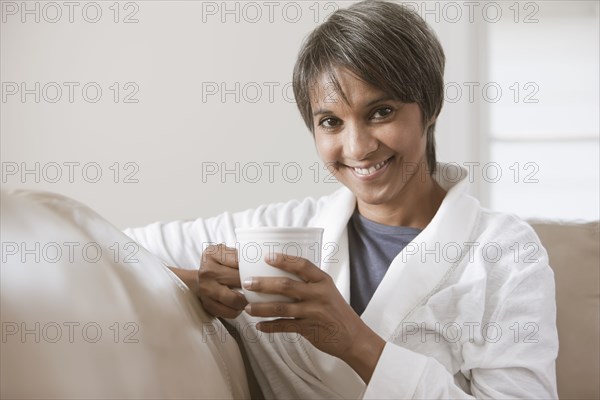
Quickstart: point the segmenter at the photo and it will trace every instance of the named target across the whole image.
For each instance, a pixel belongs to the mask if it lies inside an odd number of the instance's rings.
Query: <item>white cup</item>
[[[243,285],[245,278],[256,277],[287,277],[297,280],[302,280],[296,275],[268,265],[265,261],[265,257],[274,253],[283,253],[290,260],[295,260],[299,257],[307,259],[318,267],[320,266],[322,239],[323,229],[310,227],[303,228],[289,227],[258,227],[254,228],[241,228],[235,229],[237,240],[240,278]],[[243,292],[249,303],[272,302],[293,302],[291,298],[283,295],[259,293],[243,288]]]

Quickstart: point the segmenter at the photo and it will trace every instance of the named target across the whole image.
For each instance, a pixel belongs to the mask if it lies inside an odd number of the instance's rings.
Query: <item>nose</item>
[[[358,161],[366,159],[379,148],[379,142],[366,127],[362,126],[359,124],[347,124],[344,133],[344,154],[346,158]]]

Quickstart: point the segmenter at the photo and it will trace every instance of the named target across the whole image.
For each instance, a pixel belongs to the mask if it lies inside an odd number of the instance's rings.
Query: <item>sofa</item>
[[[559,338],[559,352],[556,369],[559,399],[600,399],[600,242],[598,222],[577,223],[553,221],[529,221],[541,240],[549,255],[550,264],[555,274],[557,313],[557,326]]]
[[[123,399],[127,398],[160,399],[213,399],[250,398],[243,359],[236,342],[220,322],[205,313],[197,299],[179,279],[155,257],[86,206],[62,196],[39,192],[19,191],[9,193],[2,191],[1,200],[2,265],[0,272],[0,317],[2,321],[2,340],[0,344],[0,399]]]
[[[222,322],[207,315],[185,285],[158,260],[86,206],[60,195],[28,191],[1,191],[1,210],[2,258],[0,289],[2,332],[0,355],[0,398],[257,398],[261,396],[239,340]],[[598,222],[578,223],[530,221],[548,252],[556,280],[557,322],[560,344],[557,366],[558,395],[564,399],[600,399],[600,243]]]

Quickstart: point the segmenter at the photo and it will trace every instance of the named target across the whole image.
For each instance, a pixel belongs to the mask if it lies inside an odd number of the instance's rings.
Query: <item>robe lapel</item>
[[[347,225],[354,211],[356,204],[356,199],[352,193],[347,188],[343,187],[336,192],[332,197],[329,203],[325,205],[315,225],[324,228],[321,261],[321,269],[329,274],[334,280],[338,289],[346,301],[350,302],[350,279]]]
[[[465,194],[467,183],[465,178],[449,190],[440,208],[432,220],[424,230],[396,256],[361,317],[369,326],[385,340],[390,340],[400,324],[414,308],[426,301],[437,289],[463,258],[469,254],[469,241],[479,213],[479,201]]]
[[[397,327],[412,310],[434,292],[457,263],[445,258],[442,249],[457,245],[464,250],[474,228],[479,209],[477,200],[465,195],[468,185],[466,178],[454,185],[435,178],[448,192],[440,208],[430,223],[415,239],[412,246],[407,248],[394,259],[382,281],[361,317],[366,323],[386,341],[392,338]],[[356,206],[356,197],[345,187],[334,194],[315,222],[315,226],[319,226],[324,228],[321,268],[333,278],[338,289],[349,304],[350,300],[350,280],[348,238],[346,226]],[[341,398],[361,398],[366,386],[358,374],[344,362],[317,349],[305,340],[305,346],[324,384],[336,392]],[[435,254],[427,256],[426,249],[436,249],[437,242],[440,250],[439,263],[435,258]]]
[[[354,211],[356,204],[356,198],[347,188],[343,187],[333,195],[330,201],[323,209],[315,225],[324,228],[321,269],[329,274],[333,279],[338,289],[346,301],[350,302],[350,280],[349,257],[347,231],[346,226]],[[305,347],[323,383],[338,394],[340,398],[360,398],[366,387],[359,375],[349,366],[341,360],[317,349],[305,340]]]

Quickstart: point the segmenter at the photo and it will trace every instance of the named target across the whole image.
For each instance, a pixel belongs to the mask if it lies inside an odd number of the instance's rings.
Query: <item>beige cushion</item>
[[[542,222],[531,222],[532,225],[538,234],[549,255],[550,264],[555,273],[557,308],[557,325],[560,345],[557,366],[558,393],[561,399],[600,399],[600,292],[599,223],[565,224]]]
[[[0,398],[108,399],[143,398],[166,399],[210,399],[249,398],[243,361],[236,344],[219,321],[207,315],[189,289],[154,256],[142,248],[134,245],[129,238],[90,209],[77,202],[58,195],[26,191],[2,192],[0,214],[3,251],[0,272],[0,315],[2,322],[2,340],[0,351]],[[75,249],[71,255],[66,251],[59,253],[56,249],[68,249],[67,242]],[[83,253],[84,245],[93,250]]]

